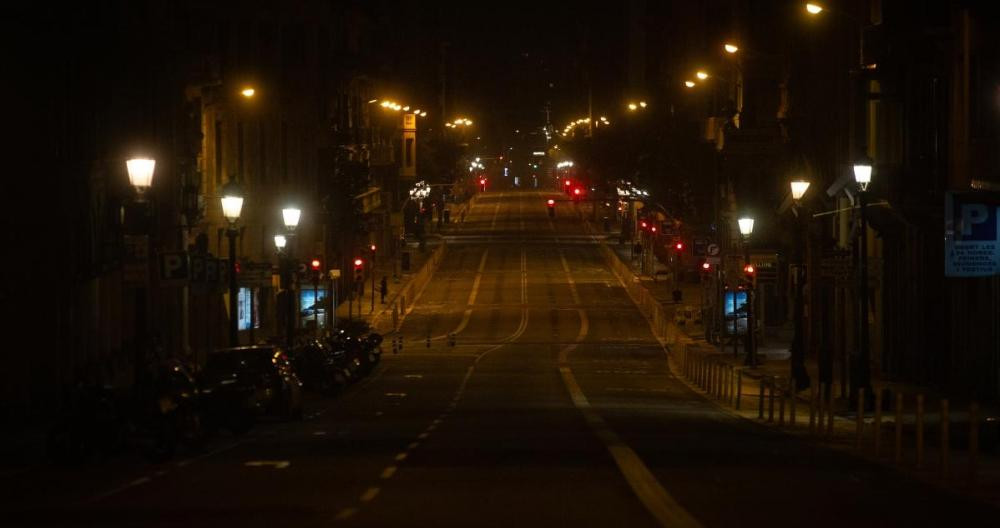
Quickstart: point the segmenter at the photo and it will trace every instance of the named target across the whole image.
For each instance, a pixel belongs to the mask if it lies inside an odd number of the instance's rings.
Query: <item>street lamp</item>
[[[813,3],[807,3],[805,8],[808,13],[812,15],[816,15],[822,12],[825,9],[821,5]]]
[[[273,237],[274,242],[275,246],[279,253],[283,253],[285,248],[287,244],[287,240],[285,235],[278,234]]]
[[[136,191],[137,195],[137,201],[143,202],[145,193],[151,186],[155,168],[155,160],[144,158],[134,158],[126,161],[127,170],[130,183]]]
[[[804,314],[805,247],[808,234],[807,217],[800,209],[801,205],[801,200],[810,186],[810,181],[799,179],[790,182],[790,187],[793,204],[793,211],[797,218],[797,225],[800,231],[795,238],[797,264],[794,285],[794,333],[791,351],[791,378],[795,381],[795,390],[801,390],[809,387],[810,381],[805,365]]]
[[[142,278],[136,282],[134,301],[135,305],[134,360],[134,383],[139,384],[145,370],[147,338],[146,334],[147,320],[147,301],[146,288],[148,265],[145,255],[149,253],[149,237],[148,226],[149,208],[145,200],[145,193],[151,186],[154,174],[155,160],[144,158],[134,158],[125,161],[129,180],[136,192],[136,201],[126,210],[130,213],[126,217],[126,231],[130,236],[125,238],[131,241],[127,245],[131,246],[132,256],[137,263],[143,266]]]
[[[739,229],[743,239],[744,253],[744,271],[747,276],[746,297],[746,314],[747,324],[745,342],[746,357],[745,364],[750,367],[757,367],[757,361],[754,344],[753,295],[753,286],[751,274],[753,273],[753,269],[750,259],[750,252],[749,243],[753,230],[755,220],[751,217],[745,216],[738,219]],[[734,322],[734,330],[736,329],[735,320]]]
[[[860,224],[859,243],[860,254],[859,263],[859,287],[858,300],[859,348],[856,385],[852,391],[852,396],[856,395],[859,389],[863,389],[866,395],[871,394],[870,373],[870,358],[868,308],[868,273],[867,208],[867,188],[870,183],[873,169],[870,160],[862,159],[853,165],[854,176],[859,189]]]
[[[702,70],[700,70],[696,72],[696,77],[700,80],[706,80],[709,76],[709,74]]]
[[[724,45],[724,49],[727,53],[731,54],[735,54],[739,51],[739,47],[737,45],[730,43],[725,43]]]
[[[282,264],[287,300],[286,326],[285,331],[287,346],[290,351],[294,343],[294,334],[296,323],[296,302],[293,285],[294,264],[293,247],[289,244],[284,256]],[[275,242],[280,252],[284,245],[278,245],[278,236],[288,244],[294,237],[295,230],[300,220],[301,210],[294,206],[288,206],[282,209],[283,222],[286,229],[286,235],[275,235]]]
[[[230,318],[229,330],[230,346],[238,346],[238,297],[237,270],[236,239],[239,232],[236,226],[240,216],[244,200],[241,187],[231,179],[222,190],[221,204],[224,216],[229,224],[226,233],[229,244],[229,312]]]

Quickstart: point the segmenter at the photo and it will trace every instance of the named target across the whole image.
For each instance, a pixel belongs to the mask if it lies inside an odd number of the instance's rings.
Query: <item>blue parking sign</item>
[[[945,275],[949,277],[978,277],[1000,275],[1000,241],[997,236],[1000,231],[1000,198],[986,193],[959,193],[947,192],[945,199]]]

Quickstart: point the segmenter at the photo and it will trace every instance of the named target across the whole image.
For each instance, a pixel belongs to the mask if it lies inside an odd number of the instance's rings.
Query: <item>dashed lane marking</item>
[[[382,472],[380,477],[383,479],[388,479],[392,477],[397,470],[397,466],[387,466]]]
[[[360,502],[369,502],[375,498],[380,492],[380,488],[376,487],[370,487],[362,494],[360,498],[359,497]]]
[[[341,521],[346,520],[358,513],[359,509],[354,507],[350,507],[342,510],[336,515],[335,519]]]
[[[397,461],[401,461],[405,460],[408,456],[408,453],[404,452],[397,454],[394,459]]]

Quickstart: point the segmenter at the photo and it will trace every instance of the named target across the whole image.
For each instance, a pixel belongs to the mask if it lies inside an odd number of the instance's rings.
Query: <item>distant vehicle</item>
[[[303,411],[302,384],[286,354],[280,347],[268,345],[259,345],[220,349],[208,355],[204,375],[204,386],[222,406],[227,402],[232,405],[242,401],[253,414],[274,416],[291,419],[300,419]],[[241,407],[235,407],[234,411],[239,411]]]

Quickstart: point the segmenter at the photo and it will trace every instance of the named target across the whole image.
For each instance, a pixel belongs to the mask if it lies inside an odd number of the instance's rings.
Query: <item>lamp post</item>
[[[291,243],[294,239],[295,231],[301,216],[301,210],[294,206],[288,206],[282,209],[282,217],[286,230],[286,235],[282,238],[287,238],[288,244],[285,253],[285,274],[287,298],[286,329],[285,327],[286,344],[290,351],[294,343],[294,335],[296,323],[296,309],[297,299],[295,298],[293,274],[295,273],[293,248]]]
[[[871,394],[869,331],[868,312],[868,271],[867,228],[867,188],[871,180],[872,172],[872,164],[866,158],[854,164],[853,168],[855,179],[859,189],[860,224],[859,243],[860,256],[859,260],[858,323],[858,352],[856,376],[855,386],[851,392],[852,396],[858,394],[858,389],[864,389],[864,394]]]
[[[229,244],[229,334],[230,346],[234,347],[239,345],[238,330],[238,294],[236,240],[239,232],[236,226],[240,216],[244,199],[241,188],[235,181],[231,180],[224,188],[221,203],[224,216],[229,224],[226,233]]]
[[[145,372],[145,367],[147,340],[147,304],[146,285],[148,270],[149,225],[149,208],[144,195],[151,186],[155,168],[155,160],[146,158],[134,158],[126,161],[126,165],[129,181],[136,192],[136,201],[128,208],[129,214],[126,219],[127,232],[133,237],[130,259],[138,266],[142,266],[142,277],[135,281],[134,300],[135,305],[134,358],[134,382],[139,383]]]
[[[748,276],[752,273],[752,266],[750,262],[750,251],[749,244],[754,225],[754,219],[751,217],[743,217],[738,219],[738,224],[743,241],[744,251],[744,262],[745,266],[744,270],[747,277],[746,291],[747,295],[746,302],[746,312],[747,326],[745,340],[745,346],[746,354],[745,365],[752,367],[756,367],[758,363],[756,356],[754,344],[754,331],[753,308],[754,303],[752,277]],[[734,330],[736,329],[735,320],[734,321]]]
[[[794,286],[794,333],[791,351],[791,378],[795,380],[795,387],[799,390],[808,388],[810,384],[810,379],[805,366],[804,311],[804,282],[806,276],[804,270],[806,241],[808,234],[807,217],[801,210],[801,199],[807,191],[810,185],[809,181],[800,179],[790,182],[790,186],[793,203],[792,209],[797,218],[798,232],[795,237],[796,253],[796,270]]]
[[[371,269],[370,273],[371,277],[371,300],[370,313],[374,313],[375,303],[375,275],[376,253],[377,246],[375,244],[371,244],[369,250],[370,248],[370,255]]]

